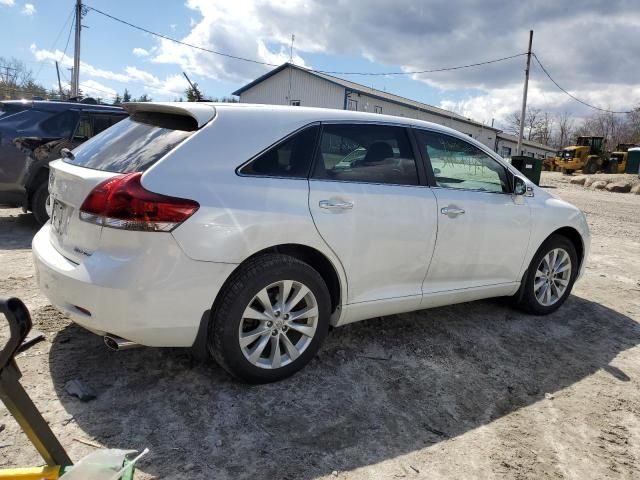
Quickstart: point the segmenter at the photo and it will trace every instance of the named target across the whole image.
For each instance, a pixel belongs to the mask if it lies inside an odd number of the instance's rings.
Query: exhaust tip
[[[105,346],[114,351],[118,351],[133,348],[139,347],[140,345],[134,342],[112,335],[107,335],[103,338]]]

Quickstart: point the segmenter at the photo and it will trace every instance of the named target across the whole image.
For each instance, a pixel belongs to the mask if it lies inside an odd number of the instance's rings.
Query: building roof
[[[555,152],[557,149],[553,148],[553,147],[536,142],[528,140],[523,138],[522,144],[528,146],[533,147],[551,152]],[[511,141],[517,144],[518,138],[514,135],[508,134],[500,131],[497,135],[499,138]]]
[[[392,102],[398,104],[444,117],[479,126],[497,132],[501,130],[492,127],[450,111],[387,92],[379,90],[354,82],[323,73],[311,70],[289,63],[284,63],[244,86],[233,92],[233,95],[239,96],[246,91],[288,67],[294,68],[309,74],[341,86],[350,91],[364,94]]]

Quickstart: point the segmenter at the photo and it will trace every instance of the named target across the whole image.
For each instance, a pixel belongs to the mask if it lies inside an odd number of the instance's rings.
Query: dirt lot
[[[94,449],[76,440],[86,440],[108,447],[152,449],[140,466],[140,478],[279,479],[507,478],[512,479],[571,478],[575,479],[640,478],[640,195],[588,191],[570,184],[558,173],[545,173],[542,182],[549,190],[582,208],[587,214],[594,238],[586,273],[563,308],[549,317],[539,318],[519,313],[498,301],[480,302],[370,320],[334,330],[315,360],[297,376],[273,385],[250,387],[231,380],[215,365],[194,364],[184,350],[146,348],[115,353],[104,349],[101,339],[78,328],[51,307],[35,288],[29,246],[36,227],[31,219],[17,210],[0,210],[0,294],[23,297],[47,340],[21,355],[18,361],[24,373],[23,383],[74,460]],[[0,466],[40,464],[40,459],[6,411],[0,406]],[[64,383],[78,378],[98,392],[98,399],[85,403],[64,393]]]

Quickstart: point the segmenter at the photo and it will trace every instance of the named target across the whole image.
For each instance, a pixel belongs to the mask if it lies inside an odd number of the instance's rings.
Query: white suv
[[[193,103],[132,103],[125,107],[132,115],[50,164],[51,220],[34,237],[33,252],[41,290],[79,325],[101,335],[114,349],[134,345],[183,347],[203,345],[227,371],[248,382],[266,382],[283,378],[304,366],[319,348],[330,326],[339,326],[363,319],[497,296],[512,296],[521,307],[534,314],[551,313],[565,301],[584,266],[591,239],[584,216],[578,209],[536,187],[485,146],[454,130],[422,121],[364,113],[311,108]]]

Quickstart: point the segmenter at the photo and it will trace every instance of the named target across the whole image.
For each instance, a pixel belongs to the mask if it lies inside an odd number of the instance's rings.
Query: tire
[[[583,173],[590,174],[594,174],[597,172],[598,168],[597,162],[593,159],[588,159],[583,170]]]
[[[538,315],[546,315],[555,311],[565,302],[571,291],[578,271],[578,260],[576,250],[572,242],[562,235],[553,234],[543,243],[536,253],[523,277],[520,289],[516,295],[518,307],[526,312]],[[560,281],[555,284],[565,288],[560,295],[558,288],[546,287],[550,292],[549,296],[553,303],[548,303],[546,295],[542,290],[545,286],[539,282],[544,280],[545,276],[539,277],[538,271],[546,273],[542,263],[545,257],[555,251],[557,252],[556,262],[562,258],[561,250],[568,257],[570,269],[567,274],[565,270],[557,275],[558,280],[567,281],[566,286],[562,286]],[[555,268],[561,268],[567,265],[564,260]],[[540,289],[536,289],[536,285],[541,285]],[[555,293],[557,300],[552,298]],[[553,282],[553,276],[549,281]],[[539,298],[542,293],[542,299]]]
[[[568,169],[562,168],[561,170],[563,175],[570,175],[572,174],[574,170],[570,169]]]
[[[49,197],[48,186],[48,182],[46,179],[44,182],[40,183],[32,195],[30,208],[38,224],[43,225],[49,220],[49,215],[47,212],[46,205]]]
[[[308,264],[288,255],[276,254],[265,254],[248,261],[234,272],[221,291],[213,307],[207,341],[209,351],[218,364],[233,376],[249,383],[257,384],[277,381],[292,375],[306,365],[315,355],[328,333],[331,301],[328,289],[320,274]],[[290,287],[289,303],[295,302],[288,311],[278,300],[283,288]],[[310,309],[313,313],[315,302],[316,313],[300,320],[289,320],[287,316]],[[245,343],[241,346],[241,337],[245,333]],[[309,291],[303,297],[299,297],[305,292],[304,287]],[[266,300],[271,304],[265,308]],[[308,334],[301,334],[302,329]]]
[[[618,172],[618,161],[616,160],[612,160],[609,162],[608,171],[611,174],[617,174]]]

